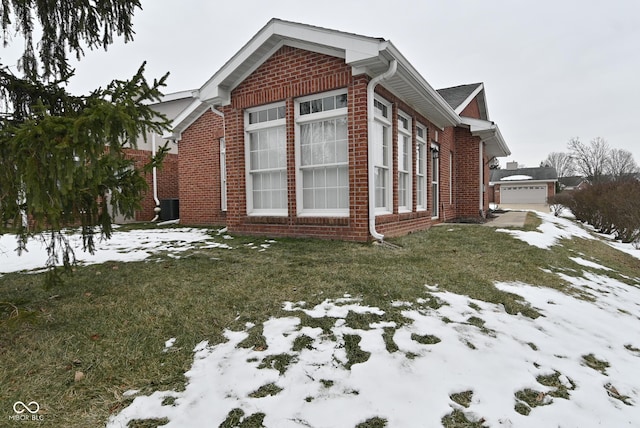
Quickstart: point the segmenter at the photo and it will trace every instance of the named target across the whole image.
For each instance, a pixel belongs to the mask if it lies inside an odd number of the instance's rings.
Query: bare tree
[[[572,158],[575,163],[576,172],[585,177],[592,183],[603,181],[606,173],[607,173],[608,159],[611,151],[606,140],[600,137],[593,138],[588,145],[583,143],[576,136],[569,141],[568,146]]]
[[[607,174],[611,175],[614,180],[623,179],[633,174],[640,172],[640,169],[635,161],[631,152],[623,149],[612,149],[609,154],[607,168]]]
[[[547,157],[542,163],[542,165],[551,167],[555,168],[558,176],[558,178],[567,177],[574,175],[575,171],[575,167],[573,158],[569,153],[561,152],[551,152]]]

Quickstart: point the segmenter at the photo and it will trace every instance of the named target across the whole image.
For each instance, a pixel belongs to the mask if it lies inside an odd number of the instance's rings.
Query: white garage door
[[[545,204],[547,199],[547,185],[502,185],[500,188],[500,199],[502,204]]]

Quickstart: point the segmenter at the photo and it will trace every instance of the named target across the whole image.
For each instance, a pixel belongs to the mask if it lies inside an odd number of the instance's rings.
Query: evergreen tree
[[[84,249],[91,252],[95,250],[95,237],[110,238],[112,230],[110,214],[122,213],[131,217],[139,205],[147,186],[143,176],[144,170],[159,164],[166,151],[161,149],[158,156],[141,170],[125,154],[125,147],[135,148],[138,137],[151,132],[160,133],[170,125],[166,117],[155,112],[148,104],[160,99],[167,75],[150,83],[144,78],[144,63],[130,81],[117,80],[84,96],[73,96],[64,87],[73,73],[68,64],[67,53],[82,57],[84,48],[107,48],[115,36],[122,36],[126,42],[133,39],[132,21],[134,10],[141,8],[138,0],[1,0],[2,39],[5,47],[10,43],[11,34],[19,35],[26,44],[18,65],[21,76],[12,73],[8,67],[0,64],[0,223],[0,232],[8,226],[18,234],[18,251],[23,251],[28,240],[38,234],[44,237],[48,252],[48,285],[60,278],[55,266],[60,263],[68,270],[76,259],[64,231],[66,227],[81,227]],[[41,34],[35,53],[33,34]]]

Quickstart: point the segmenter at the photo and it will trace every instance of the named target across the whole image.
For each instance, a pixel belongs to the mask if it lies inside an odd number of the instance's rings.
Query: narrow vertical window
[[[450,151],[449,154],[449,202],[447,203],[452,204],[453,202],[453,152]]]
[[[436,219],[439,215],[439,150],[439,146],[435,144],[432,144],[431,149],[431,164],[432,198],[432,217]]]
[[[226,159],[226,146],[224,138],[220,138],[219,142],[220,152],[220,168],[221,190],[221,210],[226,212],[227,208],[227,182]]]
[[[392,212],[392,199],[391,172],[392,166],[391,119],[391,104],[377,97],[374,101],[374,151],[375,201],[376,213],[384,214]]]
[[[297,112],[296,116],[297,128],[299,182],[298,195],[298,210],[300,215],[349,216],[348,142],[347,113],[347,92],[342,90],[297,100]]]
[[[398,199],[399,211],[412,211],[412,147],[411,118],[407,115],[401,112],[398,115]]]
[[[426,184],[427,158],[426,160],[427,152],[427,141],[426,143],[427,132],[426,128],[420,124],[416,128],[416,175],[416,198],[417,196],[416,205],[418,210],[427,210],[427,193]]]
[[[247,161],[247,210],[249,215],[287,215],[287,182],[285,112],[285,106],[281,104],[247,110],[245,121],[247,134],[245,146]]]

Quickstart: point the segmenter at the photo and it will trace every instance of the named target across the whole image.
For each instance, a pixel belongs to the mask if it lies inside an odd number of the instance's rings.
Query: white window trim
[[[385,127],[389,143],[387,149],[387,159],[389,159],[389,164],[387,167],[387,180],[386,199],[387,203],[385,207],[375,207],[375,215],[385,215],[393,213],[393,166],[393,143],[392,134],[393,126],[391,117],[385,117],[379,114],[377,109],[374,108],[374,120]],[[374,99],[387,107],[387,112],[389,116],[392,116],[392,103],[376,95]],[[375,186],[375,183],[369,184]],[[374,165],[374,169],[378,166]]]
[[[288,217],[288,195],[285,195],[287,207],[280,209],[255,209],[253,206],[253,188],[252,177],[250,171],[250,133],[262,129],[279,127],[284,126],[286,135],[286,118],[253,124],[249,124],[249,114],[254,112],[276,107],[286,106],[285,102],[278,102],[257,107],[253,107],[245,110],[244,114],[245,132],[245,158],[246,208],[248,216],[261,216],[284,217]],[[271,170],[260,170],[265,173]],[[276,169],[272,169],[272,171],[281,170],[281,168]],[[287,168],[285,167],[285,173]]]
[[[406,204],[398,207],[399,212],[404,213],[412,211],[413,179],[412,169],[413,164],[412,149],[412,135],[411,131],[412,127],[412,117],[402,111],[398,111],[398,137],[397,141],[398,147],[398,153],[397,168],[398,178],[402,174],[407,175],[407,181],[405,191]],[[401,157],[401,144],[405,141],[400,137],[408,137],[409,146],[405,153],[408,157],[408,169],[406,170],[401,169],[402,160]],[[400,128],[400,118],[407,120],[408,129]],[[400,200],[400,194],[398,194],[398,200]],[[398,193],[401,191],[398,188]]]
[[[304,209],[303,170],[301,155],[301,136],[300,125],[314,122],[342,117],[348,117],[348,107],[319,112],[300,115],[300,104],[307,101],[338,95],[347,94],[347,89],[340,89],[298,98],[294,100],[295,117],[295,152],[296,174],[296,195],[297,217],[349,217],[350,211],[350,207],[337,209]],[[346,165],[349,171],[349,160],[347,157],[347,163],[342,163],[328,164],[324,166],[339,166]]]
[[[440,192],[440,157],[440,148],[438,144],[431,144],[430,157],[431,165],[431,169],[430,180],[432,192],[432,197],[434,204],[432,208],[432,219],[438,219],[440,215],[440,201],[441,197]],[[433,153],[434,151],[438,153],[437,162],[437,168],[438,169],[434,168]],[[433,189],[435,183],[436,189],[435,193]],[[436,179],[434,181],[434,170]],[[436,135],[437,137],[437,130]]]
[[[417,129],[421,129],[423,133],[423,137],[420,137],[418,132],[416,132],[416,198],[417,196],[416,207],[417,211],[426,211],[428,206],[428,195],[429,193],[427,187],[428,182],[427,178],[428,168],[428,160],[427,160],[429,152],[427,142],[427,127],[420,124],[416,124]],[[423,197],[424,205],[417,204],[420,200],[418,181],[423,180]],[[418,155],[421,144],[424,149],[422,161]],[[421,161],[422,163],[422,174],[419,173],[420,169],[420,165],[417,164]]]

